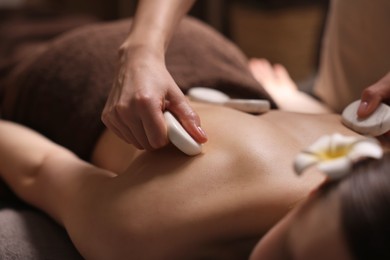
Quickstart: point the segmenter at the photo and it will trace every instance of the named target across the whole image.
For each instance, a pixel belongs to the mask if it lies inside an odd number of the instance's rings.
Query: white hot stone
[[[169,112],[165,110],[164,115],[168,132],[168,137],[172,144],[176,146],[180,150],[184,153],[190,156],[196,155],[202,152],[202,145],[196,142],[187,132],[182,126],[176,118]]]
[[[230,97],[224,93],[220,91],[213,89],[201,87],[195,87],[197,88],[192,88],[188,91],[188,95],[191,99],[192,100],[200,102],[216,104],[222,104],[230,99]]]
[[[256,99],[231,99],[229,96],[222,92],[214,89],[200,87],[196,87],[189,90],[187,94],[191,100],[201,102],[208,103],[225,106],[245,112],[250,113],[264,113],[270,110],[270,103],[268,100]]]
[[[362,119],[357,116],[357,111],[361,100],[357,100],[352,103],[345,108],[342,114],[342,121],[346,126],[355,131],[359,133],[364,135],[377,136],[384,134],[390,130],[390,106],[383,103],[381,103],[374,113],[368,117],[364,119]]]

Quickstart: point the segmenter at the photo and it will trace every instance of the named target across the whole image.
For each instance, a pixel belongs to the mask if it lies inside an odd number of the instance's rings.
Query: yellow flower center
[[[349,154],[350,150],[351,150],[349,146],[347,147],[343,147],[339,146],[334,149],[318,153],[318,157],[322,160],[332,160],[344,157]]]

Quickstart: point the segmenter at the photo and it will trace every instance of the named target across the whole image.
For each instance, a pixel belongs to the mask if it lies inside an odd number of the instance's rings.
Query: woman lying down
[[[188,157],[171,145],[154,152],[139,151],[106,129],[94,145],[90,162],[83,161],[70,150],[56,144],[37,132],[9,121],[0,120],[0,176],[21,199],[45,212],[65,228],[74,244],[85,259],[244,259],[250,257],[254,259],[389,259],[389,195],[390,177],[388,173],[389,155],[379,160],[365,161],[344,172],[344,176],[323,183],[329,177],[315,167],[307,168],[301,176],[297,175],[293,167],[297,155],[302,151],[313,144],[321,137],[338,133],[349,137],[334,136],[340,146],[335,155],[327,156],[327,150],[323,151],[318,158],[333,159],[356,153],[355,145],[362,151],[360,144],[378,148],[376,143],[365,139],[342,125],[338,115],[330,114],[313,115],[283,111],[273,111],[257,116],[209,104],[192,103],[202,120],[202,127],[208,134],[209,141],[203,146],[203,153],[194,157]],[[117,43],[122,42],[117,31],[105,26],[105,31],[95,35],[99,40],[80,40],[83,34],[75,32],[67,43],[81,45],[83,50],[95,50],[98,55],[69,55],[70,48],[66,45],[59,48],[59,41],[54,43],[54,52],[65,49],[64,64],[55,63],[43,68],[39,65],[49,58],[61,60],[49,50],[35,62],[20,86],[33,86],[31,90],[22,88],[17,94],[21,96],[15,103],[17,120],[23,98],[31,101],[31,111],[37,104],[35,97],[63,97],[60,87],[79,90],[78,85],[71,85],[65,80],[63,71],[69,67],[83,68],[80,74],[75,73],[81,88],[90,82],[90,90],[83,89],[74,99],[64,97],[65,102],[45,100],[44,104],[76,103],[72,109],[64,109],[66,113],[74,115],[82,114],[78,106],[91,108],[97,116],[85,125],[99,124],[100,112],[96,105],[87,105],[91,94],[108,95],[102,91],[96,91],[97,76],[104,75],[101,80],[113,78],[92,69],[91,63],[108,64],[117,58],[105,59],[101,57],[116,52],[118,45],[112,44],[112,52],[99,39],[111,44],[117,36]],[[58,120],[55,107],[50,107],[50,111],[44,107],[43,116],[49,115],[48,123]],[[37,128],[36,122],[40,115],[27,113],[27,119],[22,123]],[[310,160],[302,160],[295,167],[299,173],[317,158],[314,153]],[[33,80],[40,76],[62,80],[47,81],[47,89],[42,82]],[[105,47],[103,52],[87,47],[87,43]],[[71,129],[63,126],[56,139],[66,134]],[[79,142],[80,133],[72,131],[71,136]],[[125,35],[128,29],[128,22],[120,24]],[[61,116],[59,120],[67,124],[71,119]],[[105,97],[97,96],[97,100],[104,105]],[[362,156],[379,157],[369,153]],[[289,101],[293,98],[294,92],[290,92]],[[90,128],[81,128],[91,134]],[[7,110],[1,111],[5,119]],[[112,72],[113,68],[108,66],[107,71]]]
[[[279,111],[271,111],[258,117],[228,108],[198,103],[191,103],[202,119],[202,126],[208,132],[209,142],[204,145],[202,154],[190,158],[171,146],[152,152],[140,151],[123,142],[107,129],[96,144],[92,158],[92,164],[81,160],[71,152],[30,129],[4,120],[0,121],[0,175],[21,199],[47,213],[65,228],[77,249],[87,259],[243,259],[249,257],[258,259],[389,259],[389,208],[390,194],[389,155],[379,160],[365,161],[354,166],[344,177],[324,183],[326,176],[316,167],[308,168],[301,177],[294,173],[293,164],[297,154],[323,136],[337,133],[359,139],[363,138],[343,126],[338,115],[330,114],[313,115]],[[338,156],[348,152],[344,149]]]

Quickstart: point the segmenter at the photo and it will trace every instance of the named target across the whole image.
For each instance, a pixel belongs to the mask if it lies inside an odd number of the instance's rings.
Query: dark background
[[[199,18],[211,25],[233,41],[241,48],[248,57],[264,57],[274,62],[282,63],[286,66],[294,80],[301,82],[306,81],[314,75],[317,67],[318,55],[328,4],[328,0],[198,0],[189,13]],[[133,16],[138,1],[131,0],[5,0],[0,3],[0,33],[5,31],[9,34],[9,21],[15,18],[15,12],[19,19],[28,17],[24,25],[20,22],[19,27],[25,26],[25,31],[37,31],[30,20],[42,21],[56,17],[81,15],[85,19],[83,23],[93,22],[95,20],[115,20]],[[76,16],[74,24],[81,23]],[[67,26],[72,27],[72,21],[68,21]]]

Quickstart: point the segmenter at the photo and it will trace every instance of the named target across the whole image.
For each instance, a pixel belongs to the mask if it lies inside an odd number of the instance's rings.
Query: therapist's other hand
[[[361,98],[361,102],[358,109],[357,115],[361,118],[365,118],[369,116],[377,109],[381,102],[389,103],[390,99],[390,72],[374,84],[366,88],[362,93]]]
[[[163,114],[163,110],[168,110],[174,114],[193,138],[201,144],[207,141],[206,135],[200,126],[200,119],[196,112],[192,109],[187,100],[167,70],[165,65],[164,58],[152,52],[148,49],[144,50],[140,46],[141,50],[126,51],[125,47],[120,49],[120,67],[102,114],[102,120],[108,128],[125,141],[132,144],[139,149],[154,150],[163,147],[168,143],[167,130]]]

